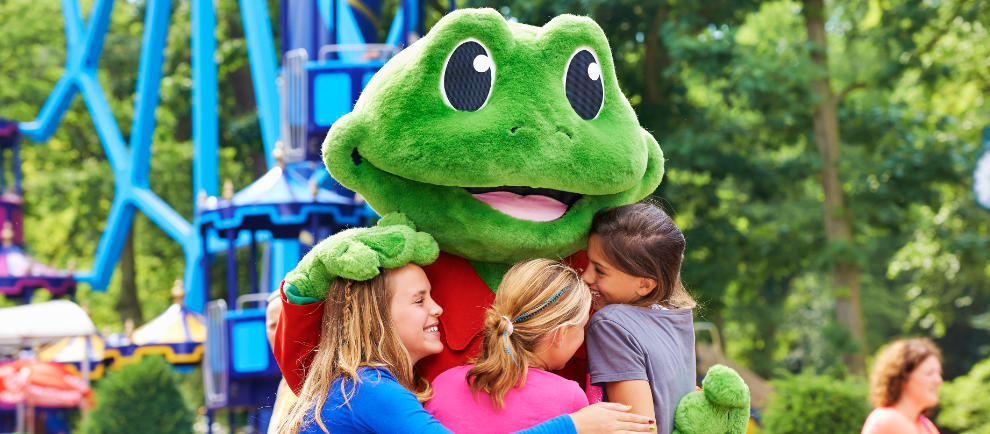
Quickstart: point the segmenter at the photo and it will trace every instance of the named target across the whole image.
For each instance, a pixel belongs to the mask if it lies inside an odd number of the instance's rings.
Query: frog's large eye
[[[492,91],[495,67],[491,54],[485,46],[475,39],[467,39],[456,46],[446,60],[441,77],[440,88],[445,103],[456,110],[463,111],[477,111],[485,105]]]
[[[603,106],[604,92],[601,67],[596,55],[590,48],[579,48],[570,58],[564,76],[564,86],[567,98],[574,111],[583,119],[590,120],[597,117]]]

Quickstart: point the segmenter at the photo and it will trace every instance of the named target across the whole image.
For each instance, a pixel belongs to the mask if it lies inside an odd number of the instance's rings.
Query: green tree
[[[813,82],[817,100],[814,115],[814,135],[822,162],[821,179],[824,192],[824,215],[826,238],[830,243],[847,244],[852,242],[851,223],[840,182],[837,164],[840,157],[840,136],[837,109],[848,89],[835,95],[833,91],[829,72],[825,26],[825,9],[824,0],[805,0],[802,7],[809,42],[814,45],[811,51],[811,60],[819,70]],[[861,344],[865,338],[861,306],[861,287],[859,267],[854,258],[839,259],[834,272],[834,280],[837,287],[836,310],[837,319],[848,330],[859,345],[859,349],[848,358],[850,368],[857,373],[865,372],[865,349]]]
[[[702,301],[698,316],[722,326],[727,353],[767,377],[779,369],[842,370],[842,354],[872,349],[903,333],[930,335],[951,348],[946,353],[946,373],[953,376],[990,353],[990,341],[978,306],[985,306],[988,250],[986,214],[973,203],[970,180],[978,129],[988,117],[982,89],[990,88],[984,68],[987,48],[971,42],[986,36],[989,13],[984,1],[827,1],[821,23],[829,53],[826,64],[816,64],[814,46],[809,44],[804,3],[794,1],[716,2],[490,1],[466,1],[469,6],[490,6],[517,20],[539,26],[558,13],[587,14],[600,23],[610,39],[621,85],[647,129],[658,138],[667,158],[667,174],[657,193],[689,240],[682,272],[687,287]],[[826,166],[815,140],[815,78],[828,71],[842,152],[834,163],[850,226],[848,241],[829,242],[823,212],[822,169]],[[849,299],[848,287],[832,274],[842,264],[860,272],[865,334],[858,338],[836,320],[837,299]]]
[[[858,381],[840,380],[826,376],[803,374],[774,381],[774,396],[764,414],[764,428],[768,433],[777,434],[848,433],[852,434],[860,431],[872,407],[867,399],[866,385]]]
[[[96,390],[97,398],[97,407],[86,415],[82,423],[82,432],[89,434],[133,433],[137,432],[170,434],[192,433],[193,411],[186,406],[179,389],[178,380],[168,364],[160,357],[146,356],[138,363],[125,366],[118,371],[110,371],[106,378],[102,380]]]
[[[985,433],[990,432],[990,396],[986,392],[986,387],[990,382],[990,358],[976,364],[968,374],[961,376],[950,382],[943,384],[939,392],[940,398],[940,410],[937,417],[938,426],[951,429],[961,433]]]

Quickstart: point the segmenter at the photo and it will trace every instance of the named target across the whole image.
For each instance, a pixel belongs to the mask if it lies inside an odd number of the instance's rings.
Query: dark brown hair
[[[928,338],[914,338],[894,341],[881,349],[876,358],[870,378],[870,400],[877,407],[885,407],[894,405],[899,401],[905,384],[911,373],[929,357],[934,356],[941,362],[942,358],[941,353],[937,346]]]
[[[599,211],[592,220],[591,234],[599,236],[601,240],[602,251],[609,263],[621,271],[632,276],[653,279],[657,284],[653,291],[634,303],[638,305],[660,304],[665,307],[675,309],[693,308],[696,303],[681,283],[680,272],[685,246],[684,236],[668,215],[657,207],[642,202]]]

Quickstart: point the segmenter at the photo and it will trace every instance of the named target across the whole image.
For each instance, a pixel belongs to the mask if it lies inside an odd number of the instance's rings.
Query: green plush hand
[[[677,405],[674,422],[675,426],[673,433],[688,434],[743,434],[747,431],[750,407],[750,392],[748,387],[739,375],[733,370],[723,365],[714,365],[709,370],[702,383],[703,391],[690,392]]]
[[[439,252],[438,245],[431,235],[416,231],[414,225],[402,214],[394,213],[384,216],[375,227],[349,229],[330,236],[313,247],[285,278],[287,296],[294,304],[307,304],[325,299],[331,282],[338,277],[361,281],[370,279],[377,275],[380,268],[395,268],[411,262],[420,265],[427,265],[436,260]]]

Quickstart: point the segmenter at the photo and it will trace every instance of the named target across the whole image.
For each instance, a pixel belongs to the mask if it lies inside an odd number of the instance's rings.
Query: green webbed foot
[[[750,408],[750,392],[748,387],[739,375],[733,370],[723,365],[714,365],[709,370],[702,383],[703,391],[690,392],[678,403],[675,413],[675,426],[674,433],[689,434],[744,434],[747,428]]]
[[[420,265],[427,265],[436,260],[439,250],[436,242],[431,235],[416,231],[414,225],[402,214],[395,213],[384,216],[375,227],[349,229],[330,236],[314,246],[285,278],[285,293],[293,304],[308,304],[325,299],[330,285],[335,278],[340,277],[359,281],[371,279],[378,274],[380,268],[395,268],[411,262]]]

